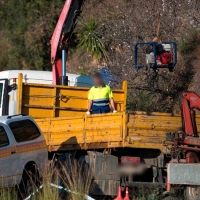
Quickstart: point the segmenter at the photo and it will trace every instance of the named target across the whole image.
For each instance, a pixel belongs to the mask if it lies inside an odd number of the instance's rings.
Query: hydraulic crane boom
[[[171,187],[177,184],[179,185],[183,184],[185,188],[185,195],[186,199],[191,200],[200,200],[200,189],[199,185],[200,179],[198,176],[200,168],[200,138],[198,134],[197,127],[196,117],[194,108],[200,110],[200,97],[196,93],[187,91],[182,93],[181,102],[182,126],[182,131],[179,131],[173,134],[172,140],[174,143],[171,150],[171,159],[167,166],[167,191],[169,192],[171,191]]]
[[[191,136],[198,137],[197,128],[196,126],[195,113],[194,109],[196,108],[196,109],[200,110],[200,97],[196,94],[193,92],[183,92],[182,96],[182,100],[181,104],[182,108],[183,128],[186,135]]]
[[[200,152],[200,139],[197,131],[196,118],[195,112],[194,109],[196,109],[200,110],[200,98],[196,93],[187,91],[182,93],[181,103],[182,121],[182,130],[175,134],[174,141],[174,148],[177,149],[182,149],[186,151],[186,161],[190,163],[195,162],[199,162],[199,161],[196,157],[196,153],[194,152]],[[195,161],[194,159],[195,156]]]
[[[84,0],[66,0],[55,29],[51,39],[51,60],[52,66],[53,80],[53,84],[57,85],[60,84],[60,78],[62,75],[62,50],[66,50],[66,55],[69,46],[69,42],[74,29],[75,28],[77,16],[79,15],[80,11],[82,5]]]

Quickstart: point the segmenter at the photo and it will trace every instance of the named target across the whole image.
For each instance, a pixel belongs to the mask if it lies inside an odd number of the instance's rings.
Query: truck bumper
[[[186,163],[188,164],[174,163],[169,163],[167,169],[168,179],[168,183],[170,184],[174,184],[191,185],[200,185],[200,164],[194,164]]]

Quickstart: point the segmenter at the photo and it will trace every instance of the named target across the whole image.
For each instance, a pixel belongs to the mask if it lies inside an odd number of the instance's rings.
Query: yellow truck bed
[[[113,90],[115,99],[117,106],[118,113],[114,114],[107,114],[86,116],[85,113],[87,109],[87,96],[89,88],[58,86],[22,83],[22,75],[19,75],[18,80],[18,84],[17,113],[21,113],[31,115],[35,120],[45,135],[46,140],[49,147],[49,151],[60,151],[82,149],[93,149],[110,148],[125,147],[136,148],[159,149],[166,154],[170,153],[171,144],[166,144],[166,133],[181,130],[181,117],[177,115],[172,116],[171,114],[163,113],[152,113],[149,115],[144,112],[135,112],[129,113],[125,112],[126,108],[127,86],[127,82],[123,83],[122,89]],[[200,132],[200,116],[197,116],[197,127]]]
[[[54,117],[58,117],[75,116],[84,115],[87,110],[87,103],[88,97],[87,99],[89,88],[82,87],[66,86],[60,86],[37,84],[23,83],[23,79],[22,74],[19,74],[18,78],[18,82],[17,103],[16,112],[20,114],[21,113],[29,115],[35,118]],[[117,110],[122,111],[126,110],[127,85],[127,81],[124,81],[121,89],[114,89],[113,92]]]
[[[122,112],[115,114],[108,114],[85,116],[68,117],[37,119],[35,120],[45,135],[46,140],[49,147],[49,151],[57,151],[85,149],[117,148],[118,147],[142,148],[159,149],[165,154],[171,153],[170,152],[171,145],[166,143],[166,133],[181,130],[181,119],[179,115],[173,116],[166,113],[152,113],[149,115],[143,112],[128,113],[124,112]],[[200,119],[199,115],[197,119],[198,124],[198,128],[200,131]]]
[[[59,151],[85,149],[118,148],[116,147],[144,148],[155,149],[159,149],[165,154],[171,153],[170,152],[171,145],[166,143],[166,133],[181,130],[181,119],[179,115],[174,116],[164,113],[152,113],[150,116],[143,112],[128,113],[124,112],[122,112],[115,114],[108,114],[85,116],[50,118],[36,119],[37,123],[45,135],[46,140],[49,147],[49,151]],[[198,115],[197,120],[198,130],[200,130],[200,118]]]

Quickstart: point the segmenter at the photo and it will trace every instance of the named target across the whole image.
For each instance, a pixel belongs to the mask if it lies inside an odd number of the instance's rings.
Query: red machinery
[[[187,136],[191,136],[198,137],[197,129],[196,125],[195,116],[195,112],[194,110],[195,108],[200,110],[200,97],[196,94],[193,92],[183,92],[182,97],[182,107],[183,125],[184,131]]]
[[[181,104],[182,120],[183,130],[178,132],[175,136],[174,140],[175,142],[174,149],[182,149],[186,151],[185,157],[186,161],[186,163],[199,163],[198,151],[199,153],[200,151],[200,139],[197,130],[195,112],[194,108],[200,110],[200,97],[196,94],[193,92],[183,92],[182,95]]]
[[[52,66],[53,80],[53,84],[57,85],[62,84],[63,84],[63,82],[67,83],[66,70],[66,65],[65,67],[66,61],[66,56],[69,45],[69,42],[75,26],[77,17],[79,15],[80,11],[82,5],[84,0],[66,0],[62,11],[51,39],[51,60]],[[63,64],[62,61],[62,56],[63,58]]]
[[[171,190],[171,185],[175,186],[180,185],[184,186],[186,199],[191,200],[196,200],[200,199],[200,183],[199,185],[200,176],[198,176],[200,168],[200,138],[198,134],[197,129],[195,113],[195,109],[200,110],[200,97],[193,92],[183,92],[181,99],[182,126],[182,131],[178,131],[177,133],[173,134],[166,135],[172,137],[169,140],[173,141],[174,143],[172,150],[172,157],[171,161],[167,165],[167,191],[170,192]]]

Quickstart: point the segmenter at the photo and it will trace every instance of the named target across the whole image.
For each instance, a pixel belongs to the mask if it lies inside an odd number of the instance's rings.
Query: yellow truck
[[[4,111],[9,109],[5,106],[16,104],[16,114],[24,114],[32,116],[35,120],[44,134],[49,151],[50,157],[57,153],[65,155],[70,152],[70,154],[75,156],[91,167],[94,174],[94,180],[97,186],[93,191],[93,195],[107,195],[111,196],[116,195],[119,185],[123,187],[128,186],[132,187],[142,185],[142,186],[166,188],[167,179],[166,166],[174,155],[173,148],[174,142],[166,138],[183,129],[180,115],[176,115],[165,113],[152,113],[148,114],[144,112],[126,112],[127,84],[124,80],[121,89],[113,89],[114,96],[118,113],[114,113],[93,115],[86,115],[87,107],[87,96],[89,88],[81,87],[59,86],[25,83],[24,84],[22,74],[18,75],[17,84],[10,85],[11,91],[1,90],[9,93],[10,99],[7,105],[3,99],[0,101],[5,103],[0,105]],[[186,196],[188,200],[200,199],[200,192],[196,192],[195,195],[191,192],[195,189],[192,185],[199,185],[198,182],[193,183],[181,183],[185,181],[180,180],[180,184],[186,189]],[[197,127],[200,131],[200,116],[197,116]],[[1,98],[9,98],[4,93]],[[6,84],[4,88],[9,87]],[[172,180],[171,184],[175,185]]]
[[[17,89],[16,114],[24,114],[32,116],[40,127],[44,134],[49,148],[49,152],[84,149],[84,150],[93,149],[126,148],[141,148],[156,149],[165,154],[170,154],[170,145],[166,144],[166,132],[168,132],[181,129],[181,122],[180,116],[163,113],[152,113],[148,115],[144,112],[126,112],[127,82],[124,81],[121,89],[114,89],[113,91],[118,113],[103,114],[97,115],[86,115],[87,107],[87,100],[88,88],[80,87],[58,86],[23,83],[22,79],[22,75],[19,75]]]

